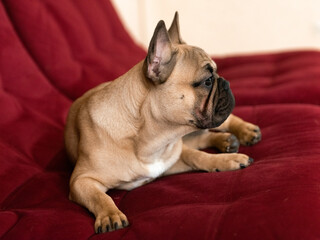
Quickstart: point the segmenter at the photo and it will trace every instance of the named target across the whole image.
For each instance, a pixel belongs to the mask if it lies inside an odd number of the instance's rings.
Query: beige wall
[[[146,48],[152,35],[154,28],[159,20],[163,19],[169,28],[175,11],[179,10],[182,37],[187,43],[201,47],[211,54],[219,55],[241,53],[260,52],[301,48],[315,48],[320,49],[320,0],[208,0],[112,0],[130,34],[132,35],[137,42]]]

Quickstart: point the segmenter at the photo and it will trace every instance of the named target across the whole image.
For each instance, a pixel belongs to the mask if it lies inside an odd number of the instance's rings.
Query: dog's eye
[[[213,82],[213,78],[211,75],[211,77],[205,80],[204,83],[206,87],[211,87]]]
[[[191,85],[195,88],[196,88],[200,86],[205,86],[207,88],[211,88],[213,84],[213,76],[210,77],[205,80],[202,80],[194,83]]]

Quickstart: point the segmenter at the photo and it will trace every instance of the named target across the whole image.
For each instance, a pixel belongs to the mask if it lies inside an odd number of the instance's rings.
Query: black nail
[[[240,165],[241,170],[242,169],[246,168],[246,167],[242,162]]]
[[[117,230],[118,228],[118,223],[116,223],[118,222],[114,223],[114,229]]]
[[[249,159],[249,163],[253,163],[254,161],[254,159],[250,157]]]
[[[216,169],[216,172],[220,172],[220,170],[218,169]]]
[[[102,233],[102,227],[100,225],[97,230],[97,232],[98,234]]]
[[[124,220],[122,220],[122,226],[125,227],[127,226],[127,222]]]
[[[110,231],[110,227],[109,223],[106,227],[106,231],[109,232]]]

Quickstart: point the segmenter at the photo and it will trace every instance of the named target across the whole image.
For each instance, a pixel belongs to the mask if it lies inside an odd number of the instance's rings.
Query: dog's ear
[[[180,33],[179,19],[179,15],[177,11],[176,10],[175,15],[173,21],[171,25],[171,26],[168,31],[170,38],[172,42],[172,43],[179,44],[185,44],[185,43],[182,39]]]
[[[146,77],[152,80],[154,83],[159,84],[164,83],[170,75],[175,65],[176,61],[176,53],[173,47],[167,30],[164,21],[161,20],[157,25],[152,38],[149,45],[147,58],[146,59]]]

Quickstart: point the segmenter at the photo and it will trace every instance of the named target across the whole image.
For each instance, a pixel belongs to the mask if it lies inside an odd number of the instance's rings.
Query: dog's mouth
[[[200,111],[196,109],[193,115],[195,119],[189,122],[198,128],[202,129],[215,128],[221,125],[228,117],[231,113],[235,105],[235,101],[228,82],[222,78],[218,78],[218,86],[214,95],[211,102],[211,108],[208,107],[205,111]]]
[[[233,109],[235,104],[234,98],[230,90],[230,93],[227,93],[226,96],[223,96],[218,99],[218,102],[215,109],[214,114],[217,118],[223,118],[227,116],[229,116]]]
[[[228,99],[220,100],[223,102],[227,102],[227,104],[224,104],[222,103],[216,107],[214,116],[214,120],[216,127],[220,126],[228,117],[231,113],[234,107],[234,98],[232,94],[230,98],[230,99],[226,100]]]
[[[213,111],[216,112],[212,115],[207,115],[199,117],[197,117],[194,122],[194,120],[190,120],[189,122],[195,126],[200,129],[204,129],[215,128],[221,125],[228,117],[231,113],[233,108],[232,104],[227,104],[220,107],[218,107]]]

